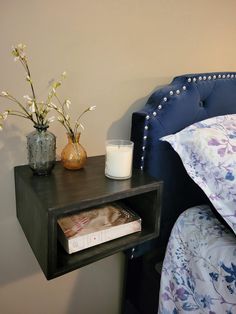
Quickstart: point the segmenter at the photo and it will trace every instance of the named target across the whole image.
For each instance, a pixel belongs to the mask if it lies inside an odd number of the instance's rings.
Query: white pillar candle
[[[127,179],[131,177],[132,173],[133,146],[133,142],[126,140],[107,140],[106,143],[106,153],[105,174],[106,176],[113,179]]]

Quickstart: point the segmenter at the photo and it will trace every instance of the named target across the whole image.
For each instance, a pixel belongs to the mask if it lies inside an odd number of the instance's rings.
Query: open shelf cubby
[[[78,171],[70,171],[63,168],[60,162],[57,162],[51,174],[47,176],[34,176],[28,165],[19,166],[15,167],[15,178],[16,200],[17,216],[28,241],[47,279],[54,278],[98,260],[124,250],[128,249],[151,239],[157,236],[159,231],[160,209],[160,203],[162,186],[162,182],[155,180],[139,170],[134,169],[132,177],[126,180],[113,180],[106,178],[104,174],[105,162],[104,156],[98,156],[94,157],[89,157],[84,168]],[[126,204],[142,218],[142,231],[137,233],[132,234],[71,254],[66,253],[58,240],[57,219],[63,216],[74,214],[86,209],[120,200]]]

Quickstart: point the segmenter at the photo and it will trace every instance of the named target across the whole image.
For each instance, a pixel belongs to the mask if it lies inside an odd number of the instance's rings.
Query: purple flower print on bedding
[[[181,214],[173,228],[168,244],[162,269],[159,299],[159,309],[158,314],[183,313],[201,314],[236,313],[236,268],[235,264],[236,254],[236,244],[235,235],[218,221],[207,204],[187,210]]]
[[[236,114],[214,117],[194,124],[175,134],[167,136],[161,139],[169,142],[182,159],[183,164],[191,178],[199,185],[208,197],[216,209],[236,234],[236,186],[235,182],[236,172]]]

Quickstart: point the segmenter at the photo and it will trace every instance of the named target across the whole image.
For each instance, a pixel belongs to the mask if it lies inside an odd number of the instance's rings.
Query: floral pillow
[[[215,208],[236,234],[236,114],[214,117],[194,124],[175,134],[166,136],[161,139],[169,142],[179,155],[190,177],[198,184],[208,197]]]

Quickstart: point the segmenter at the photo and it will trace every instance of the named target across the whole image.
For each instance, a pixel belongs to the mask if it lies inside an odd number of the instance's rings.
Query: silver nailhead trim
[[[229,74],[217,74],[206,76],[202,76],[190,78],[187,78],[188,83],[193,82],[197,82],[198,79],[200,81],[205,80],[212,80],[224,78],[236,78],[236,74],[232,74],[228,73]],[[174,90],[169,91],[169,95],[172,96],[175,94],[179,95],[181,92],[181,90],[179,89],[175,91],[172,91]],[[182,86],[182,90],[186,92],[187,88],[184,84],[184,86]],[[163,97],[163,101],[165,102],[169,101],[167,97]],[[153,110],[152,114],[153,116],[157,116],[157,112]],[[160,110],[162,109],[162,105],[160,103],[157,108]],[[148,125],[145,125],[144,129],[147,131],[149,129]],[[144,135],[143,138],[144,141],[146,141],[148,136]],[[146,120],[148,120],[150,119],[150,115],[146,115]],[[143,156],[141,156],[141,161],[144,162],[145,157]],[[142,146],[142,151],[145,151],[145,146],[146,145]],[[143,165],[139,168],[142,170],[143,170]]]

